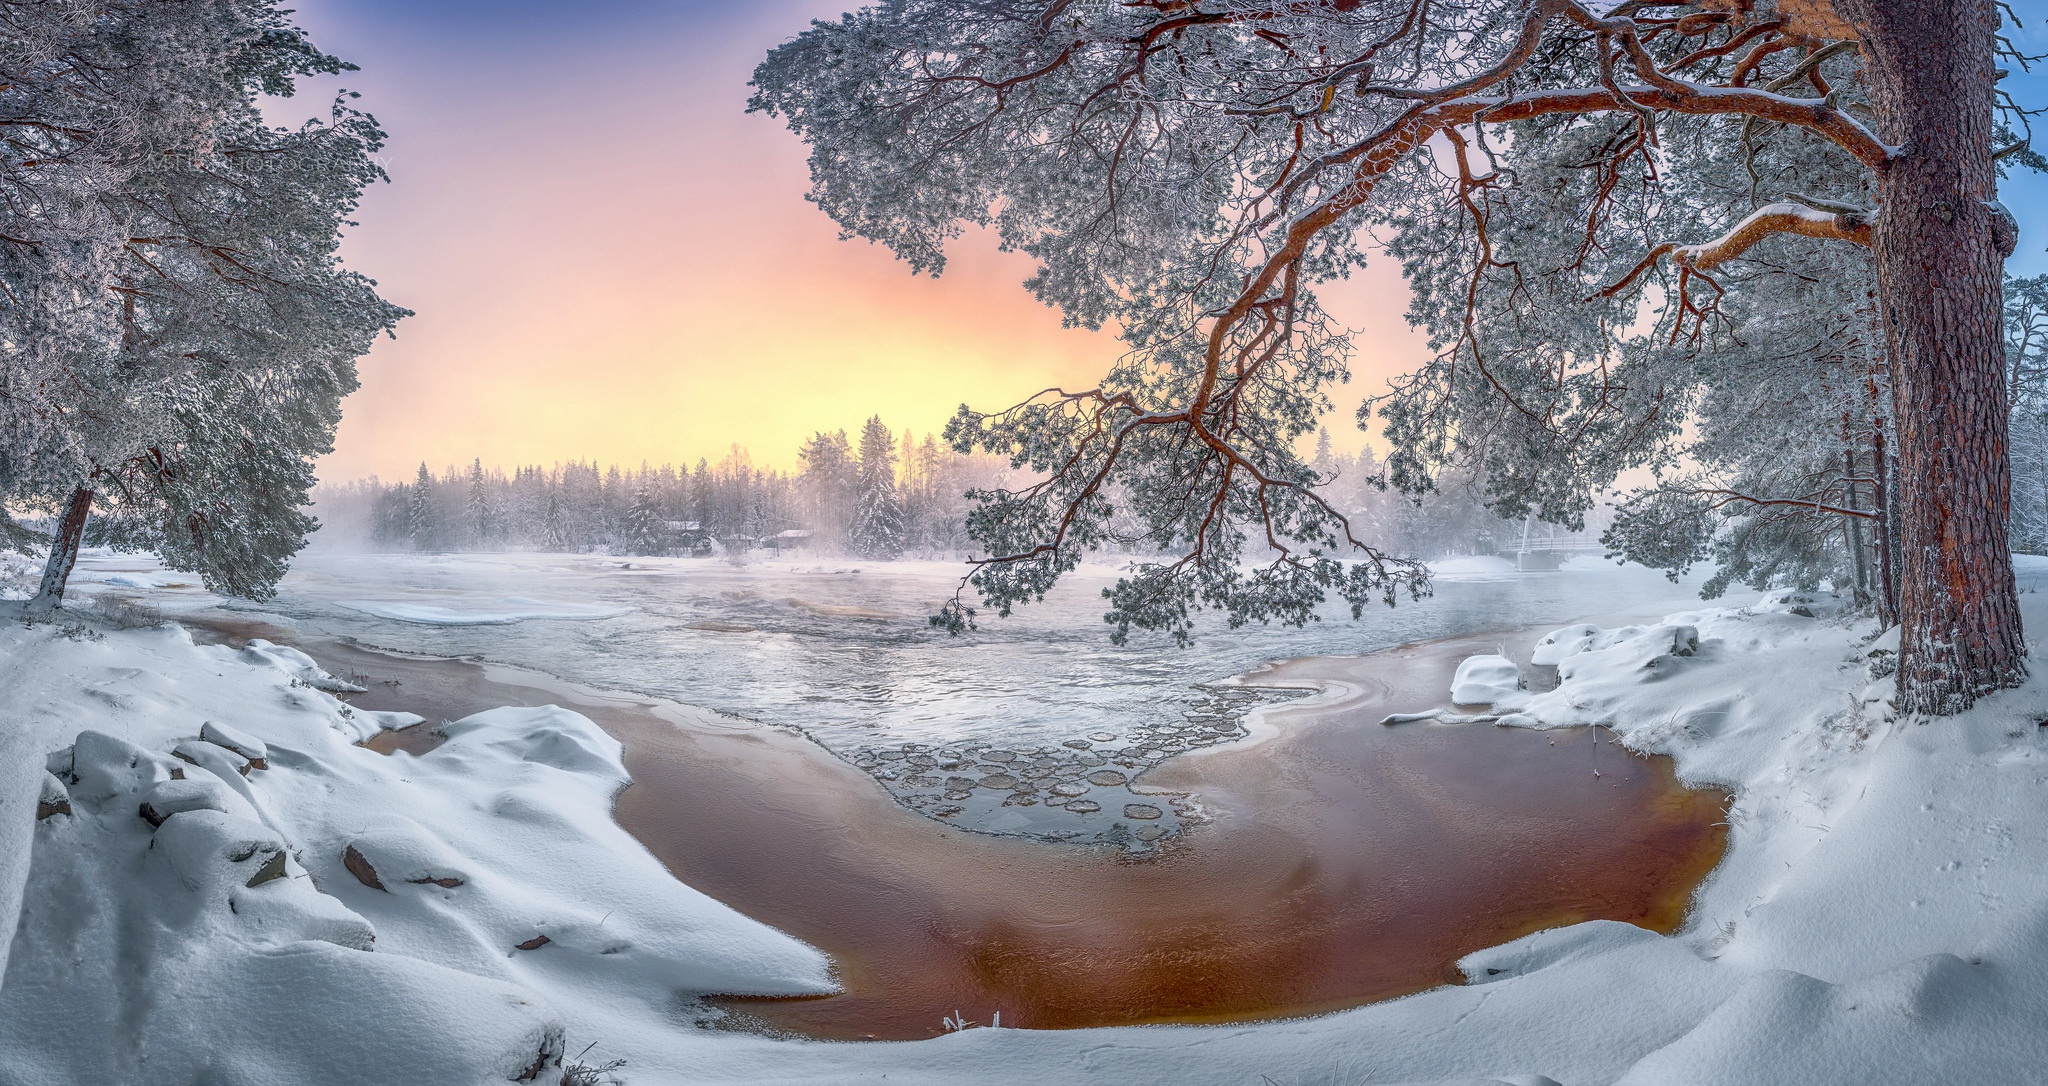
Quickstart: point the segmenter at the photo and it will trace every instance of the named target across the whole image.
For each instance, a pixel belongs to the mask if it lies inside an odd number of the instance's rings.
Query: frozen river
[[[1437,576],[1433,598],[1370,610],[1358,621],[1336,606],[1309,628],[1212,626],[1184,650],[1163,636],[1136,634],[1125,647],[1110,644],[1099,591],[1117,576],[1111,567],[1084,567],[1041,603],[957,637],[929,627],[925,618],[950,594],[963,566],[940,562],[767,561],[738,566],[722,560],[524,554],[372,555],[312,552],[299,558],[274,600],[258,605],[212,600],[145,561],[121,556],[89,557],[77,575],[84,590],[141,594],[167,606],[277,615],[306,633],[411,653],[474,658],[529,668],[585,684],[665,698],[767,723],[795,726],[871,774],[913,808],[979,828],[1061,838],[1169,835],[1185,812],[1171,798],[1133,795],[1125,782],[1173,753],[1234,738],[1243,713],[1268,695],[1202,686],[1282,657],[1364,654],[1403,643],[1626,611],[1650,614],[1687,607],[1694,591],[1645,569],[1579,560],[1587,568],[1519,575],[1473,560]]]

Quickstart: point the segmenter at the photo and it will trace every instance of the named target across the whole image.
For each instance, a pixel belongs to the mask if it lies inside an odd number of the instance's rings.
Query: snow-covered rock
[[[1580,624],[1556,630],[1540,639],[1532,651],[1530,664],[1541,667],[1556,667],[1567,657],[1591,648],[1596,637],[1603,632],[1599,627],[1589,624]]]
[[[1458,666],[1450,688],[1451,701],[1463,705],[1494,704],[1515,696],[1521,689],[1520,669],[1512,660],[1500,655],[1477,655],[1465,659]]]
[[[335,693],[362,692],[364,687],[337,678],[329,674],[301,650],[275,644],[263,639],[251,639],[241,651],[243,657],[253,663],[270,666],[299,681],[316,689]]]
[[[205,1082],[352,1086],[365,1082],[503,1083],[539,1065],[531,1082],[559,1078],[566,1026],[560,1007],[644,1006],[655,1021],[690,993],[817,994],[837,988],[824,955],[681,884],[609,817],[612,797],[628,780],[617,743],[580,715],[555,707],[503,709],[452,723],[447,743],[424,756],[385,756],[354,746],[349,707],[305,686],[310,674],[287,653],[196,646],[178,627],[110,632],[101,642],[66,640],[53,628],[0,625],[1,810],[23,847],[0,851],[0,915],[13,948],[0,989],[0,1081],[45,1086],[104,1083]],[[345,861],[352,850],[381,869],[384,892],[359,882]],[[70,817],[32,815],[61,800]],[[545,934],[541,951],[512,949]]]

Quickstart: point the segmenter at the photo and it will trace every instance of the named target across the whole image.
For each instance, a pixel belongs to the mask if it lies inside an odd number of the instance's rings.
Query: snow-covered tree
[[[298,77],[348,67],[316,49],[270,0],[174,4],[110,0],[100,4],[10,3],[0,19],[0,238],[0,502],[61,514],[34,612],[55,608],[94,510],[106,515],[101,537],[157,549],[165,561],[232,595],[266,595],[315,522],[303,513],[313,458],[329,450],[341,399],[356,387],[354,360],[403,315],[335,257],[339,233],[363,188],[384,176],[372,157],[384,138],[373,119],[338,99],[326,118],[288,129],[264,124],[258,102],[291,94]]]
[[[798,478],[803,516],[823,546],[837,548],[846,546],[858,492],[858,472],[851,444],[845,430],[829,433],[818,431],[802,445],[798,454],[801,466]]]
[[[481,550],[497,545],[502,529],[498,502],[494,500],[480,458],[475,458],[472,463],[465,492],[463,516],[468,542],[473,549]]]
[[[864,423],[858,449],[856,506],[849,532],[849,548],[854,554],[871,559],[892,559],[901,555],[905,545],[903,510],[897,487],[896,453],[892,435],[878,415]]]
[[[646,556],[659,556],[667,553],[666,528],[659,501],[652,489],[643,484],[634,491],[633,498],[625,513],[622,544],[623,553]]]
[[[436,491],[438,484],[423,461],[417,470],[415,481],[407,492],[407,537],[414,550],[435,551],[441,548],[444,537]]]
[[[2012,402],[2011,445],[2014,465],[2013,540],[2014,549],[2037,554],[2048,553],[2048,275],[2025,278],[2008,278],[2005,285],[2007,382]]]
[[[1343,375],[1347,335],[1319,309],[1313,289],[1363,262],[1377,223],[1426,297],[1462,302],[1431,326],[1447,360],[1419,377],[1390,426],[1414,439],[1394,482],[1424,488],[1466,430],[1500,419],[1482,475],[1537,486],[1528,500],[1563,512],[1586,505],[1584,474],[1548,478],[1526,467],[1535,448],[1614,471],[1656,452],[1689,405],[1659,401],[1661,373],[1729,334],[1720,304],[1745,291],[1742,270],[1814,241],[1843,247],[1851,281],[1865,268],[1884,340],[1885,415],[1896,429],[1901,707],[1948,713],[2025,675],[2005,526],[2009,478],[1997,287],[2016,224],[1995,201],[1999,165],[2032,156],[1998,121],[1999,7],[1981,0],[1693,0],[1596,6],[1575,0],[1227,0],[1134,4],[899,0],[816,25],[760,65],[753,107],[783,115],[812,146],[813,198],[849,232],[885,243],[919,270],[940,271],[945,241],[975,223],[1040,263],[1030,288],[1078,324],[1116,323],[1131,350],[1097,389],[1050,391],[1004,413],[962,412],[948,432],[958,448],[985,447],[1041,474],[1041,483],[985,493],[971,528],[991,554],[969,578],[987,603],[1002,608],[1036,597],[1106,536],[1118,509],[1134,509],[1171,559],[1143,566],[1112,593],[1113,623],[1185,632],[1197,606],[1222,606],[1234,620],[1307,621],[1328,592],[1358,607],[1421,581],[1421,570],[1364,544],[1319,496],[1295,445],[1327,412],[1327,388]],[[1798,163],[1820,157],[1855,183],[1814,193]],[[1756,179],[1733,206],[1692,178]],[[1270,560],[1245,573],[1247,527]],[[1440,417],[1450,437],[1440,455],[1426,439]]]

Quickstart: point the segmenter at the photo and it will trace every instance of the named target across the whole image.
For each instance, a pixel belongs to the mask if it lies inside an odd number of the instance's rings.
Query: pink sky
[[[805,147],[776,120],[744,113],[747,77],[765,50],[841,6],[793,0],[693,5],[620,0],[561,6],[385,0],[309,0],[299,14],[319,43],[365,69],[342,80],[392,133],[385,155],[393,181],[368,195],[345,251],[349,262],[416,314],[362,361],[363,389],[348,401],[335,452],[320,466],[323,479],[407,475],[422,459],[437,468],[477,457],[496,466],[585,458],[629,463],[715,460],[738,442],[761,464],[793,467],[798,443],[816,429],[854,428],[871,413],[921,433],[939,428],[960,402],[997,409],[1050,384],[1089,385],[1119,351],[1112,335],[1069,329],[1020,287],[1030,262],[979,237],[963,238],[943,279],[920,278],[873,244],[838,240],[837,226],[806,200]],[[1362,334],[1346,405],[1420,361],[1423,344],[1400,319],[1407,292],[1388,261],[1362,279],[1325,291],[1327,304]],[[1330,426],[1341,448],[1361,444],[1346,407]],[[297,102],[310,113],[338,81],[324,80]]]

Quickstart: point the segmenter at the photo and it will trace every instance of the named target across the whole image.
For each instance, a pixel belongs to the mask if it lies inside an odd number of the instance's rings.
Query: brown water
[[[813,1000],[726,1000],[738,1024],[828,1038],[921,1038],[940,1032],[945,1015],[1032,1029],[1310,1014],[1384,999],[1456,980],[1452,962],[1466,953],[1542,928],[1602,917],[1669,932],[1681,924],[1691,891],[1722,855],[1721,793],[1681,788],[1666,760],[1635,757],[1597,729],[1543,733],[1486,726],[1378,725],[1385,713],[1439,704],[1458,658],[1496,646],[1492,638],[1440,642],[1365,658],[1298,660],[1268,667],[1257,680],[1283,684],[1341,682],[1344,697],[1272,711],[1270,737],[1167,762],[1139,786],[1196,794],[1213,819],[1151,857],[970,834],[898,808],[867,776],[793,733],[755,727],[724,729],[649,702],[549,684],[500,681],[474,663],[399,658],[334,643],[300,644],[332,670],[349,669],[382,680],[354,703],[448,720],[500,704],[567,704],[622,740],[634,782],[618,799],[616,818],[684,881],[831,954],[847,992]],[[374,742],[379,749],[427,749],[434,742],[429,725]]]

